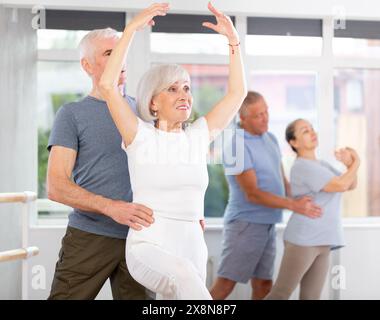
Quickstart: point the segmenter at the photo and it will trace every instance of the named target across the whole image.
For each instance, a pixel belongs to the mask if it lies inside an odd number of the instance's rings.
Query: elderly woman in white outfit
[[[140,13],[127,25],[119,42],[112,52],[100,82],[102,95],[106,100],[113,119],[122,137],[123,147],[127,153],[133,194],[133,202],[147,206],[153,210],[153,217],[147,219],[155,222],[150,226],[143,220],[137,220],[133,222],[127,238],[126,259],[130,274],[140,283],[164,299],[212,299],[205,285],[207,257],[207,249],[199,221],[203,219],[204,195],[208,184],[207,163],[207,153],[209,144],[230,122],[237,112],[246,94],[246,86],[239,44],[239,37],[230,19],[209,3],[208,8],[216,17],[217,24],[206,22],[202,25],[227,37],[229,49],[229,78],[227,94],[205,115],[186,127],[192,108],[192,99],[189,74],[178,65],[162,65],[151,68],[140,80],[137,93],[138,119],[117,88],[118,78],[124,70],[124,61],[136,30],[154,24],[153,17],[166,15],[169,8],[168,4],[154,4]]]

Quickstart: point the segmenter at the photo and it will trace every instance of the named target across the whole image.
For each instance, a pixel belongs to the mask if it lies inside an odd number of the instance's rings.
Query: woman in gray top
[[[292,193],[293,197],[311,196],[322,209],[322,217],[314,219],[294,212],[291,217],[284,232],[285,249],[277,281],[266,299],[288,299],[299,283],[300,285],[300,299],[319,299],[328,272],[330,251],[344,246],[340,212],[340,200],[342,192],[355,189],[357,180],[357,176],[360,160],[356,151],[350,148],[339,149],[335,153],[336,158],[346,166],[347,170],[343,175],[327,163],[316,158],[316,150],[318,143],[317,135],[309,121],[298,119],[289,124],[286,130],[286,139],[297,156],[291,170],[290,179]]]

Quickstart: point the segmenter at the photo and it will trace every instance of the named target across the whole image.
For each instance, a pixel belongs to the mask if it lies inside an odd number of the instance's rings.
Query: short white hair
[[[102,39],[108,39],[119,38],[117,31],[113,29],[108,27],[109,28],[101,29],[96,29],[91,31],[85,35],[82,39],[79,44],[79,49],[80,59],[84,58],[85,57],[91,59],[95,56],[94,55],[96,47],[95,40]]]
[[[137,89],[136,99],[137,105],[137,110],[142,120],[150,122],[158,119],[158,117],[153,115],[151,108],[150,109],[151,103],[153,97],[177,81],[186,81],[190,82],[190,77],[187,71],[179,65],[175,64],[164,64],[151,67],[142,77],[139,82]]]

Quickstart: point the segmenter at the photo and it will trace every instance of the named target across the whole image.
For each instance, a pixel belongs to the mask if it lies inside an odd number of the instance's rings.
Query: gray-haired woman
[[[205,285],[207,255],[207,251],[199,221],[203,219],[204,196],[208,181],[206,157],[209,143],[227,126],[238,110],[246,94],[246,89],[238,35],[229,17],[220,12],[209,3],[208,8],[216,16],[217,24],[206,22],[202,24],[227,37],[230,49],[228,92],[209,113],[184,129],[184,124],[189,118],[192,107],[192,100],[189,76],[185,70],[177,65],[154,66],[144,75],[138,86],[137,100],[139,116],[145,121],[140,120],[132,111],[117,89],[117,81],[134,34],[137,30],[154,23],[152,19],[156,16],[165,15],[169,8],[168,4],[154,4],[137,15],[126,27],[120,41],[111,54],[101,80],[102,94],[105,98],[114,121],[122,137],[128,160],[134,202],[145,205],[153,210],[154,222],[149,228],[141,228],[147,225],[144,220],[136,220],[128,234],[126,256],[128,268],[132,276],[143,285],[165,299],[212,299]],[[155,126],[148,122],[154,120]]]

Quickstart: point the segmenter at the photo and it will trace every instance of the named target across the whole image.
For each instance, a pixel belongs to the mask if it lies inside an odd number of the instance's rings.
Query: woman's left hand
[[[348,147],[346,148],[351,154],[351,156],[353,160],[353,162],[357,162],[357,164],[360,164],[360,158],[356,150],[352,148]]]
[[[209,23],[211,22],[206,22],[202,23],[203,26],[213,30],[218,33],[227,37],[230,43],[231,44],[235,44],[239,43],[239,37],[237,32],[229,16],[226,15],[221,12],[214,7],[212,5],[210,1],[208,4],[208,8],[214,15],[216,19],[217,23],[218,24]]]

